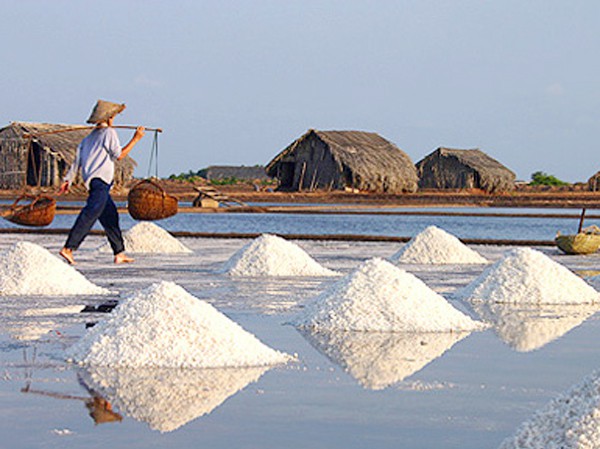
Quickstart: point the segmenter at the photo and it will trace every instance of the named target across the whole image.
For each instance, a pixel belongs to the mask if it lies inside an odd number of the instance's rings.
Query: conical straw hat
[[[89,118],[88,117],[87,123],[91,123],[94,124],[99,123],[115,116],[124,110],[126,106],[125,104],[119,104],[102,100],[98,100]]]

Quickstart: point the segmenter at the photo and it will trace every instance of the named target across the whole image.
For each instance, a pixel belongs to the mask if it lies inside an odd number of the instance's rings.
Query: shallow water
[[[181,214],[156,222],[169,231],[251,233],[308,234],[346,234],[400,236],[409,237],[415,235],[429,225],[435,225],[460,238],[535,240],[553,240],[558,230],[564,234],[571,234],[576,232],[580,218],[491,217],[487,216],[461,217],[449,216],[338,215],[230,213],[224,214]],[[57,215],[49,228],[70,228],[76,219],[76,215]],[[490,212],[510,213],[505,209],[460,208],[452,211]],[[123,229],[131,228],[136,222],[127,214],[121,214],[120,218]],[[573,213],[576,217],[577,212],[569,209],[541,211],[545,214],[553,212]],[[4,220],[0,220],[0,228],[13,228],[18,226]],[[540,213],[539,209],[518,209],[520,213]],[[598,220],[590,219],[585,221],[585,227],[593,224],[600,225]],[[423,208],[410,210],[427,211],[432,209]],[[102,229],[97,223],[94,229]]]
[[[203,239],[181,239],[195,252],[191,255],[138,255],[135,265],[113,267],[110,255],[94,251],[105,239],[90,236],[78,253],[78,269],[95,283],[127,294],[158,280],[172,280],[218,308],[270,346],[297,355],[299,361],[260,372],[227,371],[223,372],[86,372],[62,362],[62,351],[84,334],[86,324],[103,318],[101,313],[74,313],[73,305],[100,305],[106,298],[82,297],[60,298],[36,297],[2,298],[4,305],[0,314],[0,396],[2,400],[0,427],[4,447],[105,448],[203,447],[278,448],[496,448],[519,424],[553,397],[600,366],[600,320],[589,306],[547,309],[479,310],[455,301],[456,305],[476,317],[479,313],[496,326],[488,330],[452,338],[433,338],[429,335],[398,338],[303,334],[285,323],[312,297],[336,280],[327,278],[284,279],[230,278],[215,272],[246,240]],[[398,243],[298,242],[324,266],[346,273],[369,257],[389,257],[401,247]],[[449,297],[481,272],[483,266],[404,266],[437,291]],[[540,250],[575,270],[591,270],[600,268],[600,256],[561,256],[553,247]],[[113,404],[116,421],[95,424],[90,415],[90,398],[98,393]],[[55,252],[62,246],[64,236],[22,236]],[[507,248],[476,246],[472,247],[494,262]],[[22,237],[0,234],[0,250]]]

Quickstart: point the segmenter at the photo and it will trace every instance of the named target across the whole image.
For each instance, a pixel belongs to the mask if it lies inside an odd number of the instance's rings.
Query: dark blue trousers
[[[78,249],[80,245],[88,234],[97,220],[99,220],[105,231],[114,255],[124,251],[124,244],[121,231],[119,225],[119,218],[117,208],[109,194],[111,186],[99,178],[93,178],[90,184],[89,195],[85,206],[80,213],[74,225],[70,231],[65,247],[72,250]]]

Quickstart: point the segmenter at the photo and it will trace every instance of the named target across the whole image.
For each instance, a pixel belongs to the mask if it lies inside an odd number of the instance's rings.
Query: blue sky
[[[569,181],[583,181],[600,169],[600,153],[596,148],[600,126],[600,26],[600,2],[571,0],[433,1],[324,1],[249,0],[245,1],[60,1],[3,0],[0,4],[0,31],[2,50],[0,125],[19,120],[83,124],[97,98],[125,102],[129,106],[117,122],[164,127],[160,142],[160,174],[164,176],[217,164],[264,164],[307,129],[354,129],[378,132],[404,150],[416,162],[439,146],[482,149],[515,171],[519,179],[529,179],[533,171],[542,170]],[[131,154],[139,161],[138,176],[146,175],[151,140],[149,135]],[[124,142],[130,135],[121,133]]]

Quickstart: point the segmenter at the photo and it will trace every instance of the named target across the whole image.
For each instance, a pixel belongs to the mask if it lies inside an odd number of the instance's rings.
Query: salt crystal
[[[475,321],[455,308],[451,304],[413,275],[378,257],[367,261],[315,298],[294,322],[295,326],[332,330],[399,332],[438,332],[469,331],[482,328],[482,324]]]
[[[301,248],[295,244],[275,235],[263,234],[237,251],[224,266],[222,271],[234,276],[333,276],[339,274],[331,270],[324,268]]]
[[[485,264],[489,261],[484,258],[461,242],[458,238],[435,226],[429,226],[413,238],[400,250],[391,257],[390,260],[401,263],[424,264]]]
[[[506,439],[498,449],[596,449],[600,447],[600,373],[596,372],[554,399],[542,409],[538,411],[527,421],[522,424],[513,436]]]
[[[583,280],[565,267],[538,251],[528,248],[519,248],[508,251],[503,258],[488,268],[479,276],[456,295],[462,298],[472,301],[480,301],[504,303],[565,304],[595,303],[600,301],[600,294]]]
[[[341,366],[365,388],[375,390],[379,390],[400,382],[419,371],[435,359],[441,356],[459,341],[468,336],[470,332],[454,333],[401,333],[379,332],[311,331],[302,330],[302,335],[317,349],[323,353],[335,363]]]
[[[108,317],[89,330],[81,339],[66,352],[68,360],[84,365],[120,367],[170,367],[174,368],[263,366],[284,363],[290,359],[288,355],[271,349],[206,302],[195,298],[173,282],[161,282],[137,293],[123,301]]]
[[[111,403],[114,409],[138,421],[147,423],[152,429],[162,432],[170,432],[201,416],[209,414],[227,399],[251,383],[256,382],[270,367],[236,368],[183,369],[151,368],[123,368],[91,367],[82,372],[82,382],[91,390],[100,394]]]
[[[75,268],[68,265],[41,246],[28,242],[17,242],[0,256],[0,295],[42,295],[46,296],[69,295],[81,295],[88,294],[99,295],[110,294],[109,290],[100,287],[90,282],[79,272]]]
[[[140,222],[123,234],[123,238],[126,251],[132,253],[192,253],[192,251],[184,245],[167,231],[153,223],[149,222]],[[112,252],[110,245],[106,244],[98,249],[102,252]]]

